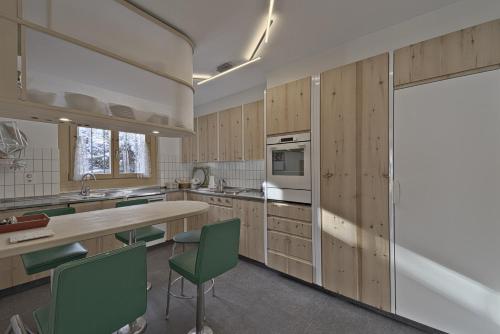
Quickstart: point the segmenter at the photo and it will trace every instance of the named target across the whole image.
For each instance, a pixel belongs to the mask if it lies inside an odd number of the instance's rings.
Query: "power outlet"
[[[26,173],[25,176],[25,184],[29,184],[33,183],[33,174],[31,173]]]

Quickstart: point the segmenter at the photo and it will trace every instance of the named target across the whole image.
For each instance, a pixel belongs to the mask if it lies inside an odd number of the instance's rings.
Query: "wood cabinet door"
[[[102,203],[101,201],[98,201],[94,202],[78,203],[70,204],[70,207],[75,208],[77,214],[78,213],[91,211],[100,210],[102,209]]]
[[[264,142],[264,101],[260,100],[255,102],[243,105],[243,124],[244,160],[264,160],[265,143]]]
[[[198,146],[199,156],[199,161],[203,162],[207,162],[209,158],[208,155],[208,116],[202,116],[198,118],[198,138],[199,142]]]
[[[218,124],[218,113],[214,113],[207,116],[207,143],[208,157],[208,161],[219,161],[218,152],[218,133],[219,129]]]
[[[307,131],[310,130],[310,118],[311,112],[310,108],[311,100],[310,90],[311,78],[307,77],[302,79],[287,83],[283,85],[268,89],[266,96],[266,107],[267,135],[274,135],[283,133]]]
[[[195,118],[193,122],[193,127],[195,134],[191,136],[182,137],[181,142],[181,156],[182,162],[198,162],[198,143],[197,122],[197,118]]]
[[[208,223],[208,213],[203,213],[205,214],[197,215],[199,216],[190,217],[186,219],[186,231],[198,230]]]
[[[219,161],[234,161],[243,159],[243,138],[242,115],[242,106],[237,106],[239,107],[232,108],[219,112]]]
[[[232,207],[227,207],[215,205],[210,205],[208,213],[208,223],[210,224],[218,222],[224,220],[230,219],[234,217],[234,212]]]
[[[264,206],[263,202],[242,200],[234,200],[233,205],[235,217],[240,218],[241,223],[240,234],[240,254],[260,262],[264,262],[264,235],[265,231],[264,226]]]

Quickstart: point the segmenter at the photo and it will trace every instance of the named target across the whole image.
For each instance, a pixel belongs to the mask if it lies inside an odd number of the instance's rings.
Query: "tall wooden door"
[[[323,285],[328,289],[385,310],[390,310],[389,230],[388,211],[389,190],[388,177],[388,117],[389,113],[388,100],[388,54],[384,54],[322,73],[321,78],[321,176],[322,261]]]

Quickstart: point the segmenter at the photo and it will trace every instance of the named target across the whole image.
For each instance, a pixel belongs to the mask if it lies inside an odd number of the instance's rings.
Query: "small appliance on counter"
[[[267,138],[267,164],[266,168],[267,172],[266,190],[268,199],[274,200],[304,203],[311,204],[311,151],[310,132],[305,133],[300,133],[283,136],[276,136]]]
[[[208,186],[209,190],[215,190],[216,188],[215,178],[212,174],[209,178],[209,181]]]

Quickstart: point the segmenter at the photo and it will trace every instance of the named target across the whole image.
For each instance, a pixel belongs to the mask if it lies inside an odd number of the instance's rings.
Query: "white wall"
[[[226,96],[208,103],[197,106],[195,106],[194,112],[196,116],[198,116],[212,113],[233,107],[263,99],[264,95],[264,91],[267,85],[263,84],[258,86],[254,87],[236,94]]]
[[[267,77],[267,87],[271,87],[353,62],[388,51],[397,49],[411,44],[495,19],[500,18],[500,0],[465,0],[437,10],[373,33],[318,54],[283,66],[271,72]]]

